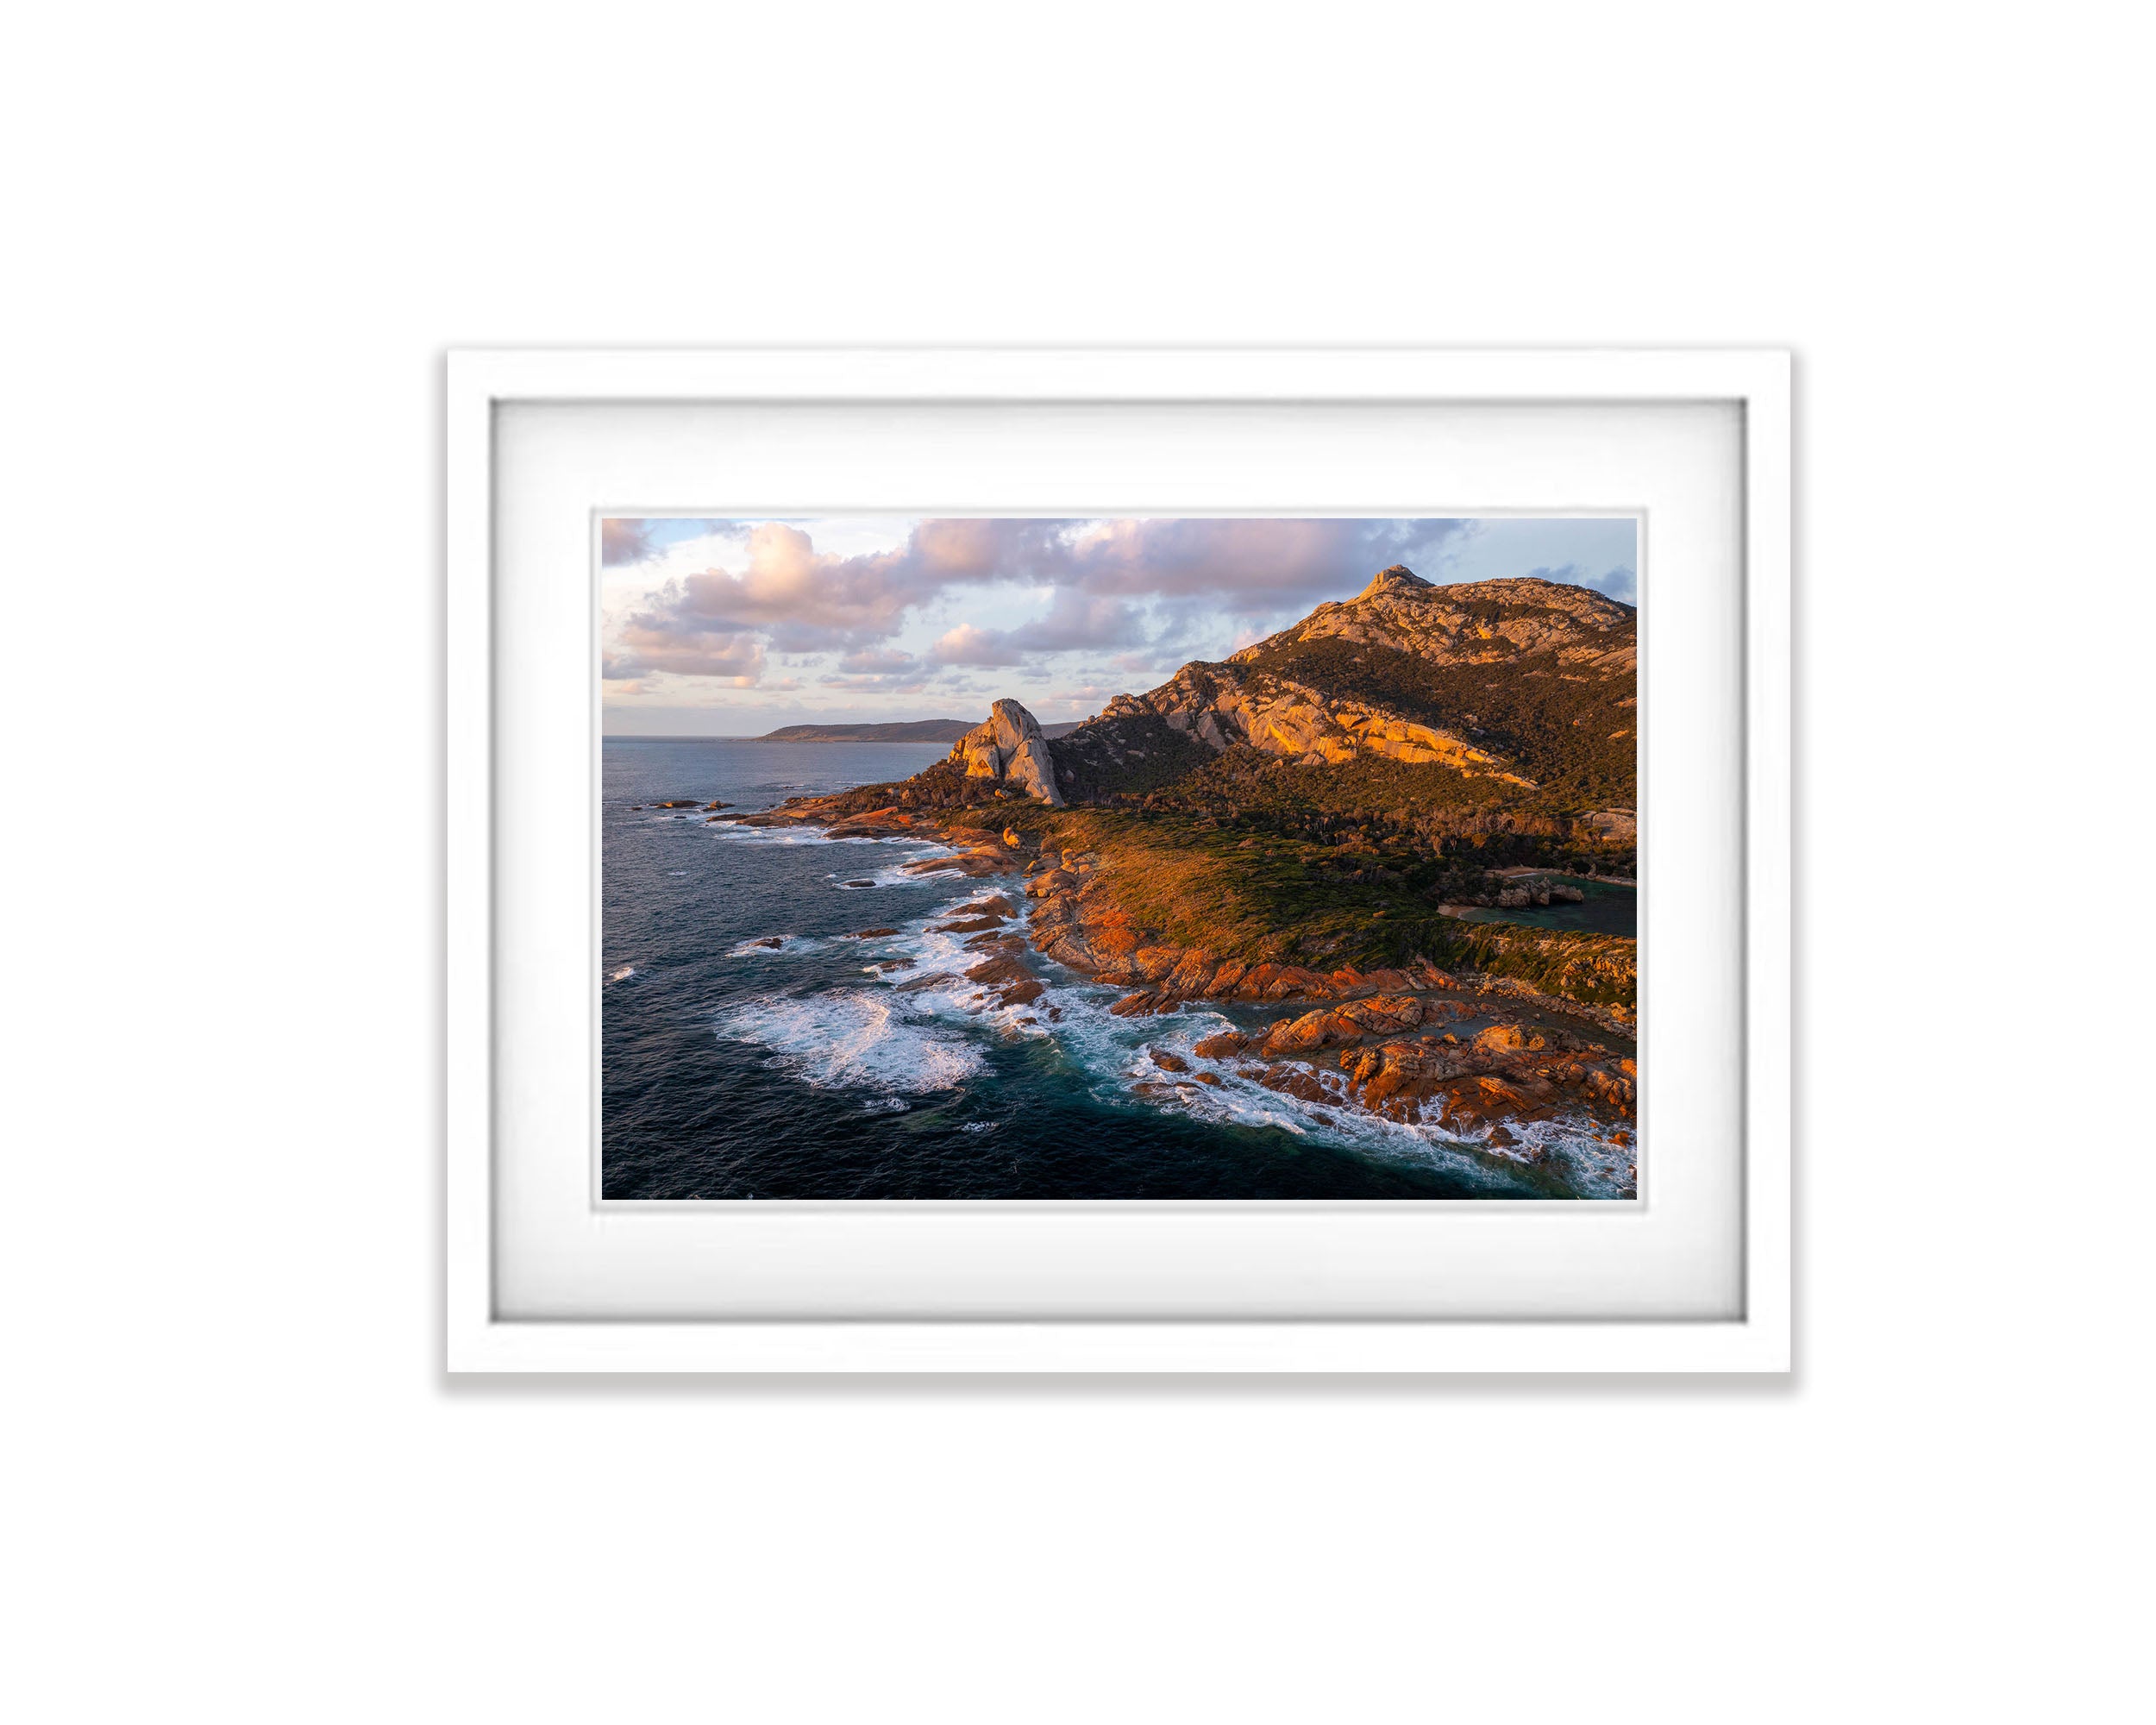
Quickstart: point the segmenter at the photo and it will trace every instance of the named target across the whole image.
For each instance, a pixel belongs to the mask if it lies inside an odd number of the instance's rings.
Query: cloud
[[[946,632],[930,647],[927,656],[937,664],[984,667],[1016,665],[1021,658],[1019,650],[1007,643],[1006,631],[987,630],[972,624],[962,624]]]
[[[1240,519],[1199,518],[1101,521],[1086,524],[1069,536],[1063,568],[1069,578],[1092,593],[1146,593],[1169,598],[1205,596],[1225,599],[1238,609],[1273,611],[1349,595],[1382,568],[1396,561],[1434,565],[1451,543],[1466,536],[1472,524],[1451,519]]]
[[[1629,566],[1618,566],[1599,576],[1587,579],[1583,584],[1626,605],[1636,605],[1638,602],[1638,586],[1635,569]]]
[[[1031,585],[1054,593],[1047,618],[994,636],[1005,652],[1023,654],[1142,641],[1144,617],[1131,599],[1210,599],[1238,614],[1269,613],[1351,591],[1383,564],[1408,555],[1432,561],[1467,524],[1451,521],[1166,519],[1110,521],[941,518],[918,522],[899,549],[844,557],[818,553],[808,534],[784,523],[762,523],[747,535],[744,568],[693,570],[673,580],[649,613],[649,626],[688,631],[762,630],[778,652],[862,649],[895,636],[907,613],[954,587],[997,583]],[[635,561],[652,555],[647,523],[606,521],[608,561]],[[949,649],[976,656],[950,662],[1016,663],[968,637]]]
[[[611,567],[638,563],[651,555],[654,549],[651,541],[652,524],[646,520],[606,517],[601,520],[601,550],[603,565]]]
[[[918,690],[924,687],[929,680],[925,671],[918,670],[908,673],[885,674],[826,674],[818,680],[820,685],[840,690],[860,693],[902,693]]]
[[[1110,595],[1092,595],[1069,586],[1052,588],[1050,608],[1046,615],[1007,630],[987,630],[968,623],[949,630],[930,648],[927,656],[937,663],[987,667],[1017,665],[1033,656],[1144,642],[1149,629],[1144,612],[1125,600]]]
[[[862,649],[843,656],[838,662],[839,670],[849,673],[887,674],[913,670],[918,662],[912,655],[890,649]]]
[[[752,634],[726,628],[683,629],[666,614],[646,612],[630,614],[617,630],[616,648],[603,656],[602,676],[608,681],[663,672],[680,675],[724,678],[736,687],[753,687],[761,680],[767,659],[764,643]]]
[[[784,523],[764,523],[748,534],[743,569],[708,568],[676,578],[651,613],[654,626],[692,630],[716,629],[768,630],[770,645],[780,652],[855,649],[889,639],[899,631],[906,614],[950,586],[1015,579],[1045,555],[1056,524],[999,520],[930,520],[917,524],[899,549],[843,557],[817,553],[809,535]]]
[[[837,661],[837,672],[822,676],[818,681],[825,686],[854,692],[903,692],[918,689],[929,681],[933,668],[924,660],[893,649],[861,649],[843,655]]]
[[[1555,567],[1539,567],[1528,572],[1530,578],[1583,586],[1627,605],[1637,604],[1636,570],[1629,565],[1619,565],[1599,575],[1589,575],[1577,562]]]
[[[915,522],[897,548],[845,555],[818,552],[809,533],[787,523],[702,522],[703,536],[655,546],[660,522],[610,518],[601,523],[604,561],[649,564],[651,578],[667,577],[619,622],[610,644],[625,678],[653,671],[755,684],[764,674],[766,655],[840,655],[827,683],[851,688],[912,689],[935,668],[1012,668],[1068,651],[1125,649],[1116,663],[1134,676],[1160,671],[1234,637],[1238,644],[1285,625],[1320,599],[1348,597],[1385,564],[1403,560],[1432,573],[1450,548],[1470,536],[1475,524],[1453,520],[1196,519],[1073,520],[948,518]],[[993,585],[1045,593],[1047,611],[1012,627],[993,627],[978,614],[952,625],[926,649],[910,655],[890,644],[927,605],[959,592]]]

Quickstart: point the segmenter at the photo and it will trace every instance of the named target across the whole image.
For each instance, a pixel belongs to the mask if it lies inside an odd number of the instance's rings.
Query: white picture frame
[[[1780,351],[720,350],[688,352],[460,351],[448,355],[447,377],[448,850],[447,1365],[451,1371],[1068,1372],[1787,1371],[1791,1363],[1790,1136],[1789,358]],[[1740,703],[1742,850],[1733,877],[1741,939],[1739,1068],[1727,1073],[1742,1121],[1729,1251],[1736,1296],[1712,1316],[1557,1317],[1470,1302],[1470,1317],[1376,1314],[1351,1302],[1308,1309],[1243,1293],[1188,1312],[1133,1310],[1044,1317],[1036,1308],[1000,1312],[978,1291],[947,1313],[758,1309],[723,1319],[605,1299],[605,1264],[555,1303],[504,1302],[503,1167],[505,1019],[497,978],[516,954],[504,946],[500,871],[532,862],[497,843],[505,736],[498,700],[507,651],[498,583],[505,498],[499,428],[522,408],[809,404],[867,414],[924,405],[984,412],[1011,405],[1203,408],[1236,414],[1415,407],[1565,412],[1708,404],[1735,416],[1740,666],[1726,666]],[[1317,1238],[1334,1219],[1278,1209],[1264,1223],[1275,1249],[1300,1228]],[[795,1265],[836,1248],[818,1222],[793,1237]],[[975,1211],[974,1233],[1032,1227]],[[627,1224],[615,1218],[591,1232],[617,1236]],[[554,1002],[571,1019],[585,1002]]]

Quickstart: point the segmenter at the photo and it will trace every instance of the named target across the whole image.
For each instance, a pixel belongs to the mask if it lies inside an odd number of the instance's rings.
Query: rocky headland
[[[1032,1009],[1044,991],[1038,959],[1125,992],[1110,1010],[1126,1017],[1217,1010],[1236,1024],[1178,1052],[1162,1048],[1139,1088],[1213,1083],[1230,1072],[1315,1107],[1475,1133],[1502,1149],[1523,1124],[1561,1118],[1628,1145],[1636,1100],[1636,942],[1626,937],[1451,915],[1461,907],[1529,908],[1579,900],[1567,875],[1626,881],[1635,866],[1634,612],[1587,589],[1531,579],[1436,588],[1398,566],[1380,573],[1363,593],[1219,663],[1190,664],[1148,694],[1119,696],[1097,718],[1054,737],[1016,700],[1003,699],[935,766],[906,780],[719,818],[755,825],[814,825],[834,838],[927,838],[945,850],[906,867],[1010,884],[955,911],[938,930],[966,938],[963,972],[906,977],[905,988],[969,983],[980,1007]]]

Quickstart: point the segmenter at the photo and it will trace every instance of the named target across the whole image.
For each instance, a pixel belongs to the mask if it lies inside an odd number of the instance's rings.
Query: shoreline
[[[1106,1009],[1115,1017],[1167,1019],[1193,1010],[1263,1017],[1249,1027],[1198,1039],[1188,1056],[1152,1049],[1159,1078],[1133,1088],[1138,1095],[1220,1082],[1224,1072],[1305,1103],[1322,1123],[1326,1109],[1450,1133],[1507,1161],[1541,1162],[1547,1152],[1519,1129],[1547,1125],[1576,1129],[1619,1162],[1622,1196],[1636,1195],[1637,1020],[1618,1011],[1545,992],[1520,978],[1429,963],[1318,970],[1304,965],[1241,959],[1165,942],[1118,905],[1115,872],[1099,854],[1031,840],[1014,825],[999,831],[891,806],[856,813],[820,807],[832,798],[725,817],[730,825],[817,828],[828,838],[933,842],[951,854],[900,865],[912,875],[957,876],[984,883],[979,902],[962,907],[975,963],[963,973],[983,1002],[1021,1007],[1042,985],[1018,957],[1028,950],[1096,985],[1131,990]],[[1015,876],[1026,905],[1023,911],[987,883]]]

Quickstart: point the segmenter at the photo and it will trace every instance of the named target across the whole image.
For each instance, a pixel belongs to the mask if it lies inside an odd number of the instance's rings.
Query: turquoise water
[[[1585,894],[1584,902],[1516,908],[1457,907],[1451,913],[1465,920],[1623,935],[1637,938],[1637,888],[1589,877],[1553,874],[1544,878],[1578,887]]]

